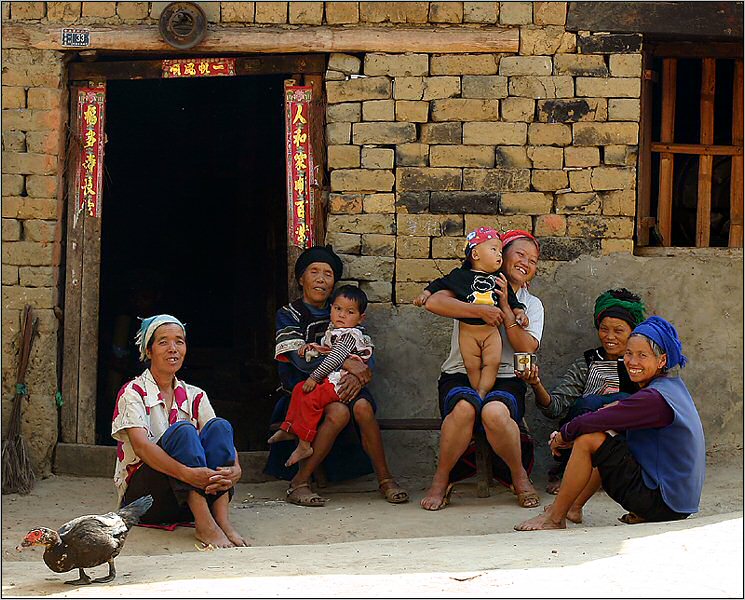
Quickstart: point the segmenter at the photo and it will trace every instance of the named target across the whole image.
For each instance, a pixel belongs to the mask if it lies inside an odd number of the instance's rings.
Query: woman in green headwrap
[[[537,406],[550,419],[559,419],[561,425],[582,414],[594,411],[637,391],[637,387],[628,376],[623,359],[626,343],[632,331],[645,317],[645,308],[640,298],[625,288],[607,290],[595,300],[594,320],[601,346],[586,351],[573,362],[559,382],[550,392],[540,383],[538,366],[517,375],[532,386]],[[547,492],[556,494],[570,453],[566,452],[555,459],[559,462],[549,470]]]

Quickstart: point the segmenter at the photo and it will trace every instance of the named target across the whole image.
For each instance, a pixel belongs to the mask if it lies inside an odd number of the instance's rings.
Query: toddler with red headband
[[[464,265],[453,270],[447,275],[431,282],[413,304],[423,306],[431,294],[441,290],[450,290],[458,300],[469,303],[499,306],[500,295],[507,294],[507,301],[519,325],[526,327],[528,323],[524,305],[518,301],[514,291],[500,271],[502,263],[502,241],[498,232],[491,227],[481,227],[467,234]],[[483,399],[494,386],[501,360],[502,350],[502,340],[498,328],[486,324],[481,318],[460,318],[459,345],[464,364],[471,386]]]

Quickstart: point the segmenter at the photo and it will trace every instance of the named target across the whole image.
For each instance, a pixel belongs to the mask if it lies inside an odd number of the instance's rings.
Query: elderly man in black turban
[[[381,433],[375,417],[376,403],[365,386],[371,379],[371,370],[360,361],[350,358],[344,364],[344,370],[348,372],[342,379],[338,391],[341,401],[326,405],[324,416],[313,444],[314,453],[301,464],[287,468],[284,464],[294,447],[294,442],[280,442],[272,444],[265,472],[279,478],[291,480],[287,492],[287,502],[303,506],[323,506],[327,500],[312,491],[310,481],[313,472],[323,462],[329,481],[338,481],[360,476],[375,471],[381,494],[391,503],[407,502],[409,495],[390,474],[383,447]],[[302,289],[302,297],[279,310],[276,317],[276,342],[275,353],[283,393],[276,405],[272,417],[272,423],[281,423],[288,408],[291,390],[313,371],[322,357],[309,361],[298,354],[298,349],[309,343],[320,343],[330,321],[329,298],[337,281],[341,278],[343,265],[330,246],[316,246],[306,250],[298,257],[295,267],[295,277]]]

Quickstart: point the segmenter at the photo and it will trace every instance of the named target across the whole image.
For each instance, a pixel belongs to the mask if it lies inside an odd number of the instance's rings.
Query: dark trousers
[[[189,467],[207,467],[213,469],[222,466],[229,466],[235,464],[235,454],[232,425],[223,418],[212,418],[199,432],[189,421],[179,421],[168,428],[161,437],[158,444],[166,453],[177,461]],[[184,482],[160,472],[144,463],[132,476],[122,502],[122,507],[143,496],[150,494],[153,498],[153,505],[141,519],[143,524],[168,524],[194,521],[193,516],[187,502],[189,493],[194,490],[203,495],[210,505],[225,492],[214,494],[205,494],[203,490],[195,488]],[[232,487],[229,492],[231,498],[234,491]]]

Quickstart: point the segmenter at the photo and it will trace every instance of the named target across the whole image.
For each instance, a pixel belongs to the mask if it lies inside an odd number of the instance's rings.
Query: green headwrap
[[[645,319],[645,307],[639,296],[631,292],[625,288],[620,288],[606,291],[597,298],[595,302],[594,315],[595,327],[599,328],[600,323],[604,317],[612,317],[621,319],[627,322],[633,330],[634,328]]]

